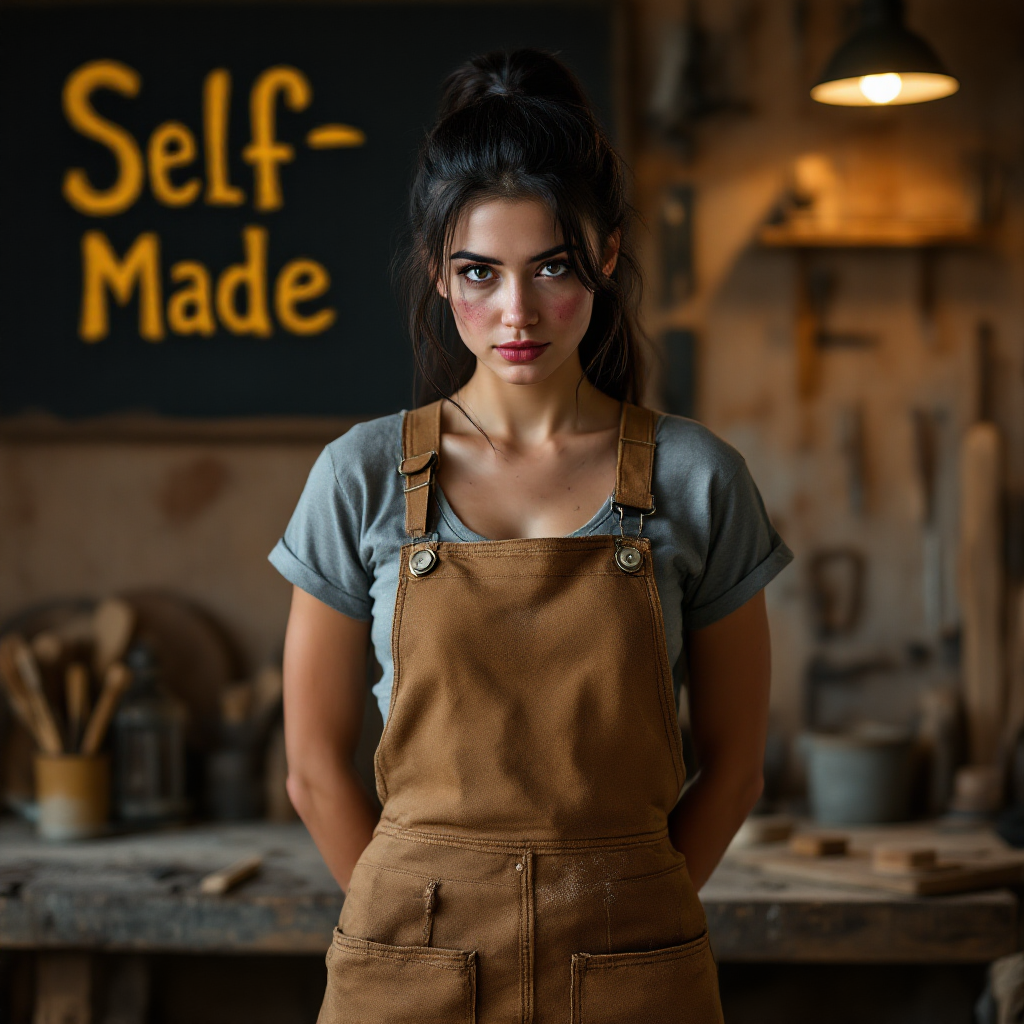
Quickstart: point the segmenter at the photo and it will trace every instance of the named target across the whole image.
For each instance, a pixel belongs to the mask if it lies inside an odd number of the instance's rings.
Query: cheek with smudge
[[[458,295],[454,303],[458,317],[470,327],[478,328],[484,325],[487,316],[488,308],[487,302],[484,298],[467,294],[465,282],[460,279],[458,283]]]
[[[552,307],[552,315],[558,321],[567,323],[572,321],[579,315],[585,296],[577,294],[562,298],[555,302]]]
[[[460,318],[468,325],[472,327],[480,327],[485,321],[487,312],[486,304],[482,302],[476,302],[460,297],[457,301],[457,307]]]

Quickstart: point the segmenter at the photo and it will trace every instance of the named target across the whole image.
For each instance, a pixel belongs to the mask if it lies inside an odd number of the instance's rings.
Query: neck
[[[478,363],[473,376],[453,397],[488,435],[525,443],[541,443],[557,434],[586,432],[603,429],[618,424],[619,402],[602,393],[583,377],[577,352],[554,372],[542,382],[526,385],[509,384]]]

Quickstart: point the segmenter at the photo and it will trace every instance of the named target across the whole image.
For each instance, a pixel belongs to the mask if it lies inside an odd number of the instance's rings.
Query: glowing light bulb
[[[892,102],[902,91],[903,83],[900,75],[895,73],[885,73],[862,76],[859,81],[859,87],[862,94],[870,101],[877,104],[886,104]]]

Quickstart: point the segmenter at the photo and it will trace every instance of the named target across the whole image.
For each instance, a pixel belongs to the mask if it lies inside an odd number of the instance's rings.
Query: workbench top
[[[0,822],[0,948],[52,949],[57,948],[150,952],[320,954],[327,949],[343,898],[302,825],[257,824],[198,826],[58,845],[42,843],[27,824],[6,818]],[[728,857],[701,892],[716,956],[720,962],[945,963],[984,963],[1019,948],[1018,896],[1008,890],[924,898],[807,883],[768,875]],[[262,873],[224,896],[205,896],[197,888],[201,876],[257,852],[265,858]]]

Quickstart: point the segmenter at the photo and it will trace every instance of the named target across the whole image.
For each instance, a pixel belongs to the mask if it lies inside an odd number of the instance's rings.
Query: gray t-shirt
[[[739,452],[704,426],[687,418],[664,414],[658,420],[652,486],[657,512],[644,520],[643,535],[650,538],[677,701],[686,676],[683,630],[703,628],[736,610],[775,577],[794,557],[770,522],[759,493]],[[372,643],[383,674],[373,688],[383,718],[387,717],[392,684],[391,629],[397,590],[400,546],[409,541],[404,529],[405,504],[400,474],[402,412],[360,423],[326,446],[312,468],[291,520],[268,558],[287,580],[343,614],[359,620],[372,619]],[[486,540],[459,522],[440,489],[436,485],[431,538],[445,542],[470,542]],[[620,521],[606,500],[589,522],[569,536],[618,533]],[[635,534],[637,522],[627,520],[625,532]]]

